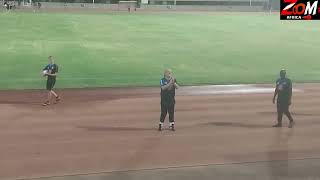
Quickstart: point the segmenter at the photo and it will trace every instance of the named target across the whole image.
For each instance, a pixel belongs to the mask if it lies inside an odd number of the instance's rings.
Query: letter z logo
[[[285,3],[291,3],[285,7],[281,12],[281,15],[285,15],[283,16],[288,15],[292,15],[292,11],[288,11],[297,3],[297,0],[284,0]]]

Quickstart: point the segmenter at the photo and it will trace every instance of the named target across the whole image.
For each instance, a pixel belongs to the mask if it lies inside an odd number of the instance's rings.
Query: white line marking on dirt
[[[196,86],[182,87],[180,91],[180,93],[184,94],[195,95],[203,95],[222,94],[255,94],[268,93],[272,93],[274,92],[274,88],[268,87],[259,87],[258,85],[254,85],[248,84],[249,85],[242,84],[238,84],[240,85],[220,85],[200,86]],[[293,92],[303,92],[303,90],[297,89],[293,89]]]

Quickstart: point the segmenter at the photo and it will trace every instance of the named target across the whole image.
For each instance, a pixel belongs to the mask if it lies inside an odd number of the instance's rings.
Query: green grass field
[[[280,68],[287,68],[289,76],[296,82],[320,80],[319,36],[320,22],[316,21],[280,21],[278,15],[261,14],[257,15],[241,14],[218,15],[214,14],[124,14],[69,14],[5,13],[1,12],[0,17],[0,89],[19,89],[44,88],[44,78],[40,76],[41,70],[46,63],[48,55],[53,55],[60,67],[60,76],[57,84],[57,88],[74,87],[137,86],[158,86],[164,68],[169,67],[173,69],[177,78],[182,85],[201,84],[257,83],[268,82],[273,82],[277,77]]]

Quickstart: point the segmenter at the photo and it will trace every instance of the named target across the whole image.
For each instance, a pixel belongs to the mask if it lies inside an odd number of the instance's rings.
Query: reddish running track
[[[275,107],[271,102],[272,96],[271,92],[256,94],[206,94],[198,95],[182,88],[177,96],[176,114],[177,132],[166,130],[158,133],[157,126],[159,115],[159,88],[128,88],[74,89],[60,90],[63,99],[60,104],[44,107],[40,106],[45,93],[37,90],[15,91],[0,91],[0,179],[6,179],[25,178],[114,171],[203,165],[208,164],[220,164],[236,162],[247,162],[281,160],[320,157],[319,128],[320,84],[299,84],[294,87],[302,91],[294,93],[292,112],[297,124],[293,129],[285,128],[271,128],[276,118]],[[259,85],[264,88],[270,85]],[[287,123],[286,117],[284,121],[285,127]]]

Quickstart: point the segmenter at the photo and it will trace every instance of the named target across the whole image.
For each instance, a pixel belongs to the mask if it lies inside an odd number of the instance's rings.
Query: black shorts
[[[53,89],[56,82],[56,80],[54,79],[49,79],[47,80],[46,89],[48,90],[52,90]]]
[[[291,105],[287,102],[277,102],[277,111],[280,112],[285,112],[289,111],[289,106]]]

